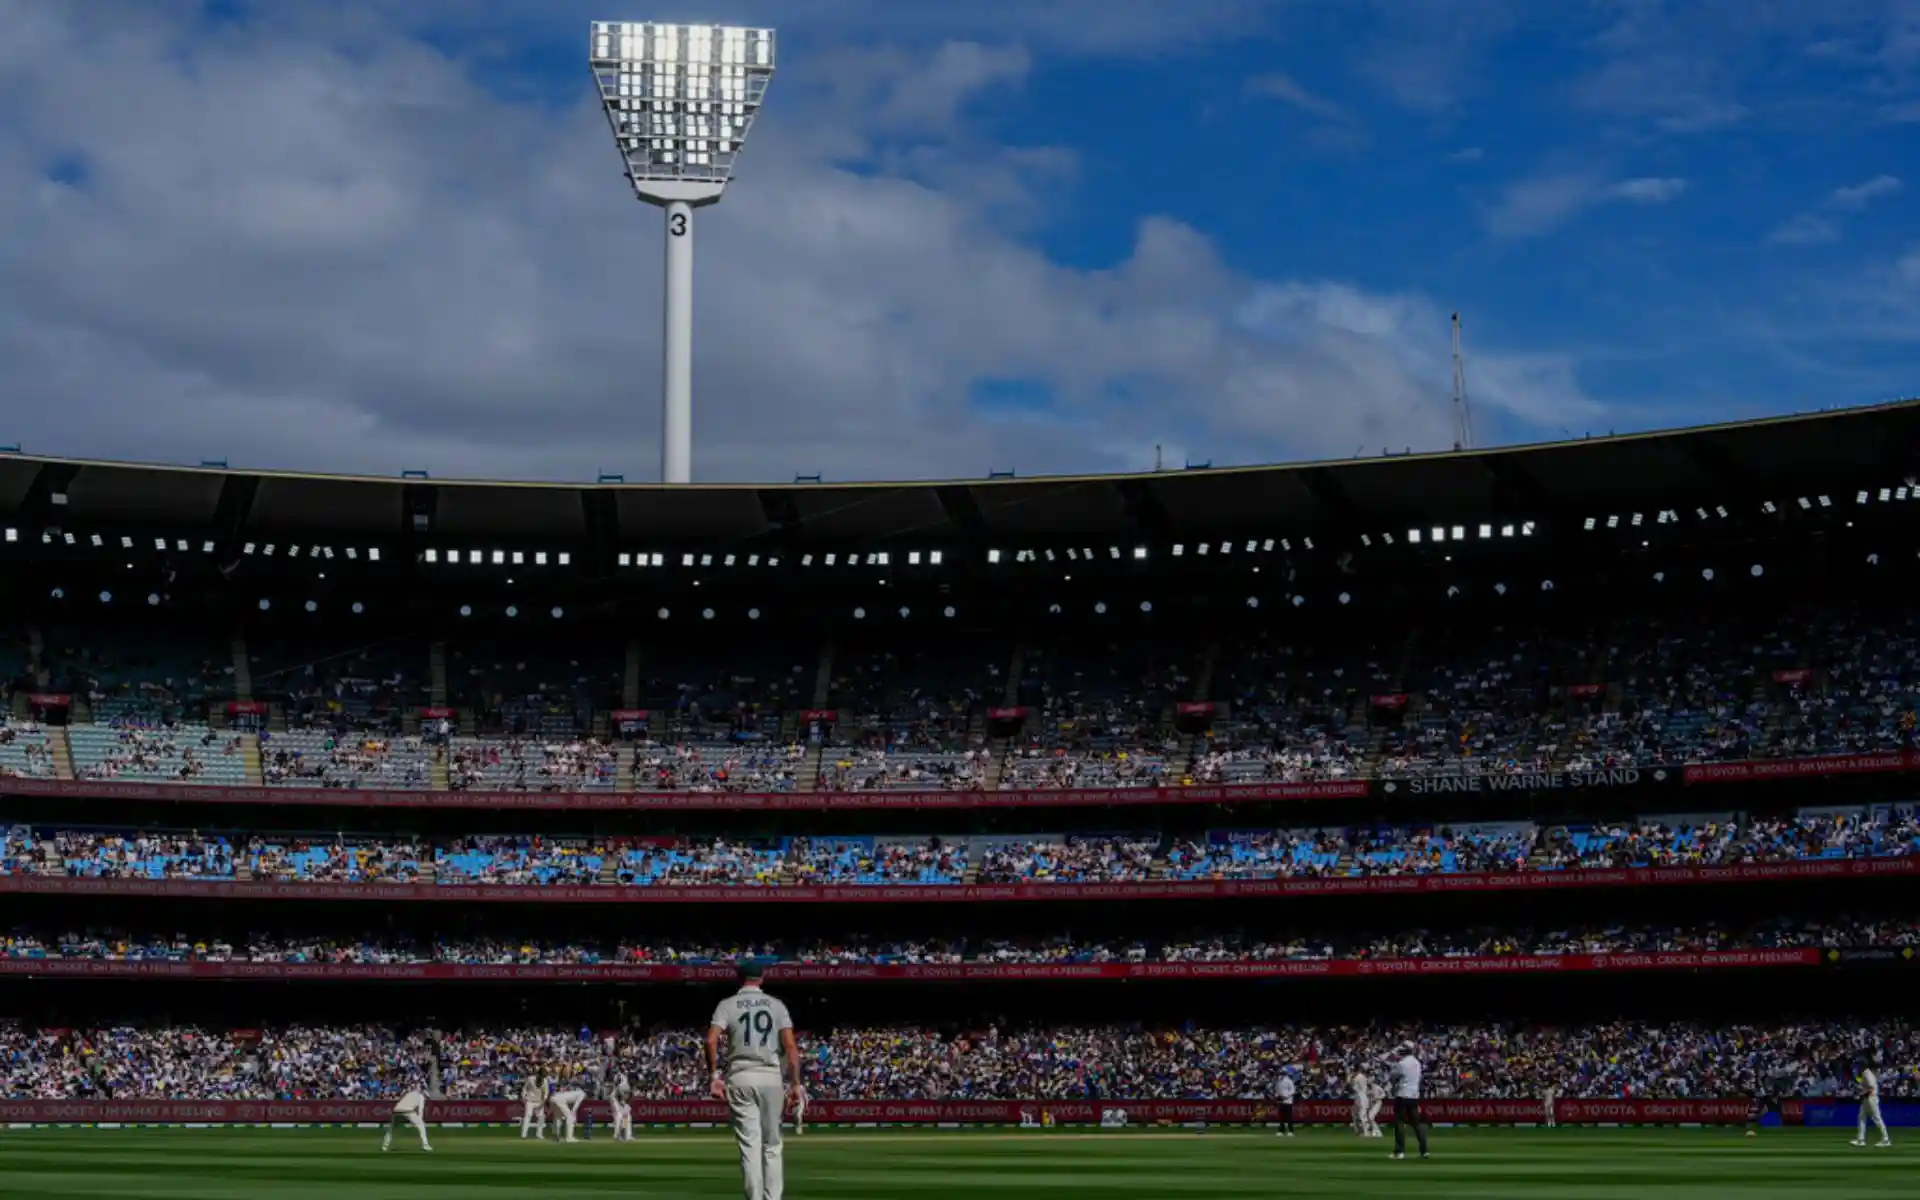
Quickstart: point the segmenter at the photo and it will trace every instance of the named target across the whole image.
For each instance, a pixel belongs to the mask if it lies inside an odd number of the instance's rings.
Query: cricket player
[[[807,1104],[807,1094],[804,1088],[797,1079],[792,1098],[794,1117],[794,1131],[796,1136],[804,1136],[804,1121]]]
[[[1368,1081],[1368,1105],[1364,1136],[1377,1139],[1383,1136],[1378,1120],[1387,1093],[1385,1087],[1370,1077]]]
[[[523,1116],[520,1132],[521,1139],[526,1141],[531,1130],[533,1138],[544,1140],[546,1124],[546,1099],[549,1085],[543,1072],[535,1072],[528,1075],[523,1084],[521,1096],[523,1104]]]
[[[1294,1107],[1298,1088],[1293,1078],[1293,1067],[1284,1068],[1277,1083],[1276,1096],[1278,1103],[1279,1130],[1275,1133],[1277,1137],[1290,1138],[1294,1136]]]
[[[394,1106],[389,1124],[383,1135],[382,1152],[390,1151],[393,1133],[403,1122],[412,1126],[419,1134],[422,1150],[431,1152],[424,1116],[426,1101],[425,1092],[417,1086],[410,1085]]]
[[[1859,1147],[1867,1145],[1866,1139],[1867,1129],[1870,1122],[1879,1130],[1878,1148],[1886,1148],[1892,1145],[1880,1111],[1879,1085],[1876,1073],[1868,1066],[1863,1066],[1859,1073],[1858,1084],[1860,1100],[1857,1137],[1850,1144]]]
[[[558,1139],[568,1143],[577,1142],[576,1127],[579,1107],[586,1097],[585,1091],[574,1084],[569,1084],[554,1092],[548,1102],[552,1111]]]
[[[782,1200],[784,1185],[781,1121],[786,1100],[790,1098],[797,1104],[803,1091],[799,1052],[790,1014],[782,1002],[761,990],[765,967],[754,960],[740,965],[740,991],[720,1002],[711,1019],[704,1047],[713,1097],[726,1102],[741,1159],[745,1200]],[[782,1088],[782,1061],[791,1079],[790,1088]]]
[[[1372,1084],[1363,1069],[1356,1069],[1349,1081],[1352,1104],[1351,1125],[1356,1136],[1368,1137],[1372,1106]]]
[[[1398,1160],[1405,1158],[1405,1132],[1410,1125],[1415,1131],[1421,1159],[1430,1158],[1427,1126],[1422,1120],[1419,1107],[1423,1069],[1412,1042],[1405,1042],[1395,1049],[1396,1058],[1390,1058],[1389,1088],[1394,1102],[1394,1127],[1395,1131],[1393,1159]]]
[[[631,1104],[632,1090],[628,1076],[622,1072],[618,1077],[609,1095],[609,1107],[611,1112],[614,1141],[632,1141],[633,1136]]]
[[[1543,1095],[1543,1125],[1547,1128],[1557,1128],[1557,1103],[1560,1097],[1560,1090],[1557,1085],[1549,1084],[1545,1089]]]

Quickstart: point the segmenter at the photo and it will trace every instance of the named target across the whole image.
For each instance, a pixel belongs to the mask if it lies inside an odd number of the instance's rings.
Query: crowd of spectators
[[[1158,879],[1199,880],[1384,876],[1725,865],[1920,855],[1920,809],[1884,808],[1809,811],[1790,817],[1655,819],[1544,827],[1523,824],[1274,831],[1220,830],[1199,841],[1150,833],[965,837],[800,837],[766,842],[695,838],[584,842],[528,836],[458,838],[432,845],[405,837],[243,837],[254,878],[349,882],[419,880],[430,862],[440,883],[619,883],[632,886],[700,884],[794,884],[1121,883]],[[52,843],[53,852],[13,855],[0,862],[0,872],[150,878],[233,875],[234,855],[225,837],[175,833],[18,830],[25,843]]]
[[[1541,1025],[1488,1021],[1458,1024],[1314,1025],[1221,1028],[1120,1025],[951,1030],[903,1026],[799,1031],[809,1094],[822,1100],[1272,1099],[1282,1074],[1293,1076],[1301,1099],[1343,1100],[1355,1071],[1383,1077],[1388,1051],[1402,1040],[1414,1042],[1424,1066],[1423,1092],[1430,1099],[1538,1099],[1550,1089],[1569,1099],[1847,1095],[1859,1065],[1874,1064],[1884,1098],[1920,1096],[1920,1027],[1904,1020],[1713,1024],[1638,1020]],[[454,1099],[514,1099],[527,1078],[542,1073],[591,1083],[626,1073],[643,1099],[687,1099],[707,1093],[698,1029],[611,1033],[551,1028],[491,1028],[449,1032],[366,1025],[296,1025],[237,1032],[178,1026],[42,1029],[0,1024],[0,1097],[11,1099],[365,1099],[391,1097],[417,1084]]]
[[[618,747],[594,739],[577,737],[554,741],[536,737],[480,740],[458,739],[447,750],[448,786],[454,790],[553,791],[610,790],[617,786],[620,770]]]
[[[48,778],[54,775],[54,759],[47,730],[37,722],[18,720],[10,716],[0,715],[0,778]]]
[[[421,789],[431,786],[433,776],[429,747],[422,736],[355,732],[304,731],[288,734],[261,733],[261,761],[264,781],[270,785],[346,788],[395,789]]]
[[[241,738],[203,726],[177,724],[169,720],[151,720],[144,716],[117,716],[110,727],[115,732],[112,740],[99,746],[91,756],[76,755],[74,768],[77,778],[89,780],[127,779],[227,783],[243,781],[244,776],[229,766],[223,771],[214,759],[237,760],[243,752]]]
[[[1279,962],[1445,957],[1450,958],[1808,948],[1920,948],[1920,918],[1864,915],[1821,918],[1785,917],[1757,922],[1597,922],[1588,924],[1479,926],[1449,930],[1190,932],[1148,937],[1076,938],[1071,936],[910,938],[854,935],[829,939],[749,940],[566,940],[505,936],[437,937],[375,936],[151,934],[106,930],[48,933],[22,928],[0,936],[0,957],[105,961],[490,965],[603,964],[729,965],[747,958],[805,965]]]
[[[435,881],[448,884],[580,885],[598,883],[610,852],[603,843],[521,836],[490,836],[459,839],[434,851]]]
[[[1002,841],[989,847],[983,857],[979,881],[985,883],[1014,883],[1037,882],[1084,883],[1136,882],[1151,879],[1156,865],[1159,840],[1156,836],[1080,836],[1033,841]]]
[[[635,746],[630,784],[635,790],[701,792],[708,793],[793,791],[799,786],[798,773],[807,756],[807,748],[799,744],[781,745],[759,742],[745,742],[721,744],[665,743],[643,741]]]

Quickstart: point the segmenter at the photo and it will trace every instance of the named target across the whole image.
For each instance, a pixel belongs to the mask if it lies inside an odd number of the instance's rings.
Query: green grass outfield
[[[1748,1198],[1920,1197],[1920,1137],[1890,1150],[1850,1148],[1846,1131],[1777,1130],[1749,1140],[1735,1130],[1440,1130],[1435,1131],[1433,1160],[1388,1161],[1389,1142],[1356,1140],[1343,1131],[1311,1130],[1287,1141],[1257,1132],[814,1131],[788,1142],[787,1195],[795,1200],[922,1200],[951,1197],[1008,1200],[1318,1197],[1507,1197],[1534,1200],[1659,1200],[1714,1196]],[[369,1200],[481,1197],[497,1200],[568,1197],[715,1198],[740,1196],[735,1152],[725,1133],[643,1131],[634,1144],[521,1142],[509,1129],[441,1130],[432,1156],[413,1145],[382,1155],[377,1131],[342,1129],[0,1130],[0,1198],[91,1197],[217,1200],[335,1197]]]

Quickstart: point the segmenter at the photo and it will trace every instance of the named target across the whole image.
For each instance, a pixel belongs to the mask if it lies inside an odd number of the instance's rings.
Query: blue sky
[[[782,65],[733,192],[702,223],[696,351],[696,477],[722,479],[923,477],[1148,468],[1154,460],[1238,463],[1437,447],[1449,441],[1448,313],[1462,311],[1479,441],[1524,441],[1878,401],[1920,390],[1920,0],[1821,2],[1060,0],[1056,3],[756,0],[670,11],[595,3],[368,0],[362,4],[0,1],[0,343],[14,395],[0,438],[41,452],[278,467],[544,478],[649,477],[657,462],[659,232],[624,191],[583,67],[588,19],[695,18],[778,26]]]

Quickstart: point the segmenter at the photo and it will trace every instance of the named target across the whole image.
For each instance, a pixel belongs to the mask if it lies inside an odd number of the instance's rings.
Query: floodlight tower
[[[667,483],[691,482],[693,210],[719,202],[774,72],[775,46],[773,30],[713,25],[639,22],[595,22],[591,25],[590,63],[616,143],[637,198],[665,210],[662,480]]]

